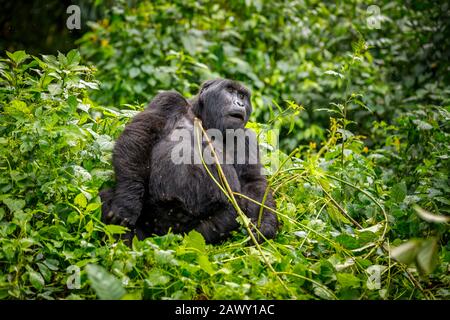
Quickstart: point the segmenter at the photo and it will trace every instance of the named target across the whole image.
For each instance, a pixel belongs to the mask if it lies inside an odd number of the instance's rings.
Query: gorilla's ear
[[[202,84],[198,94],[194,100],[192,104],[193,111],[195,115],[200,116],[201,116],[203,108],[204,100],[204,98],[203,93],[210,87],[221,80],[222,79],[211,79],[213,80],[208,80],[203,83]]]

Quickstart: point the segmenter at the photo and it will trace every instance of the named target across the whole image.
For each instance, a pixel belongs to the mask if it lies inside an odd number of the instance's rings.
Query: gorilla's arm
[[[237,170],[241,186],[242,194],[260,203],[262,203],[267,186],[267,180],[261,173],[262,166],[259,163],[257,164],[237,165]],[[268,239],[275,237],[278,227],[278,221],[276,215],[271,211],[265,208],[263,209],[259,226],[258,223],[260,209],[260,205],[246,199],[241,198],[239,202],[241,208],[251,220],[258,228],[261,233]],[[270,208],[275,208],[274,202],[271,191],[269,189],[264,205]],[[257,239],[261,241],[262,239],[257,231],[255,234]]]
[[[187,102],[179,93],[173,92],[165,92],[157,95],[147,108],[147,109],[136,116],[131,123],[126,126],[123,132],[116,142],[113,153],[113,164],[116,176],[116,186],[114,191],[114,195],[109,206],[109,212],[103,213],[106,218],[106,222],[113,223],[118,223],[129,226],[134,226],[141,213],[143,203],[143,199],[148,182],[150,166],[151,152],[153,147],[161,138],[167,119],[169,115],[173,116],[174,109],[185,111],[187,107]]]
[[[237,217],[236,211],[230,205],[227,209],[221,210],[214,215],[202,221],[195,229],[202,234],[205,239],[206,243],[216,243],[223,239],[227,237],[231,231],[235,230],[240,226],[236,219]]]

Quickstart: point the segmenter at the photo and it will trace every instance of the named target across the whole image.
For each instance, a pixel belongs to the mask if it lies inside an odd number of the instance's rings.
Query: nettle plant
[[[220,245],[207,245],[199,233],[192,232],[185,236],[170,234],[148,238],[143,241],[133,240],[130,248],[113,237],[125,231],[123,227],[103,224],[100,220],[100,200],[97,192],[112,178],[110,159],[113,142],[125,125],[141,106],[120,110],[99,106],[88,98],[87,91],[97,86],[91,68],[80,65],[80,55],[74,50],[65,55],[33,57],[20,50],[0,60],[0,298],[78,299],[83,298],[118,299],[134,298],[157,299],[282,299],[328,299],[433,298],[440,287],[439,296],[448,297],[444,270],[449,262],[438,267],[440,278],[432,273],[437,249],[427,251],[415,241],[413,258],[403,262],[420,261],[422,274],[438,280],[430,291],[416,271],[390,258],[390,238],[395,238],[395,245],[414,235],[424,237],[423,233],[408,230],[405,209],[414,194],[407,194],[412,182],[397,181],[388,159],[396,159],[398,174],[410,173],[411,166],[401,166],[400,155],[405,145],[402,140],[412,132],[410,126],[416,119],[403,119],[383,150],[368,150],[363,137],[353,134],[348,112],[360,106],[361,96],[349,81],[354,75],[352,65],[358,63],[361,56],[356,49],[354,54],[343,61],[342,68],[324,75],[336,77],[344,93],[335,103],[328,133],[319,145],[315,143],[297,147],[288,155],[276,149],[276,143],[261,124],[252,123],[251,127],[259,134],[261,144],[269,150],[268,155],[279,158],[279,167],[269,168],[269,181],[277,202],[276,212],[283,225],[276,239],[257,246],[245,246],[249,238],[242,232]],[[435,203],[445,201],[445,197],[423,197],[424,188],[434,180],[425,174],[434,163],[430,159],[418,168],[426,184],[416,186],[421,205],[429,211]],[[272,125],[287,124],[293,130],[292,120],[303,108],[289,101],[289,107],[272,116]],[[445,136],[438,131],[442,123],[430,118],[429,138],[438,146],[444,146]],[[434,238],[445,237],[446,226],[443,217],[421,212],[422,217],[440,223]],[[441,161],[446,153],[428,143],[424,154],[438,154]],[[434,188],[444,194],[446,185],[441,183]],[[440,177],[446,173],[439,163]],[[444,258],[447,251],[439,251]]]
[[[6,53],[8,58],[0,60],[0,245],[0,297],[21,297],[38,295],[49,297],[55,292],[63,290],[63,286],[57,286],[66,280],[65,268],[84,257],[88,257],[95,247],[92,243],[103,237],[98,235],[98,231],[108,232],[98,220],[98,209],[100,205],[97,195],[98,189],[111,175],[109,162],[113,141],[112,137],[128,118],[120,113],[97,106],[87,97],[87,89],[95,89],[98,85],[92,75],[93,69],[80,64],[80,55],[74,50],[65,55],[33,57],[22,51]]]

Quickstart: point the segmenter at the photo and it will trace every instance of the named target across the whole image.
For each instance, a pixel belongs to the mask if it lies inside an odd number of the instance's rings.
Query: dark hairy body
[[[194,229],[201,233],[208,243],[215,243],[228,237],[230,232],[239,228],[236,211],[224,194],[208,174],[203,164],[187,163],[175,164],[171,158],[171,153],[178,142],[170,138],[174,130],[185,130],[194,134],[194,117],[200,118],[205,129],[217,129],[223,132],[227,129],[243,129],[251,113],[250,94],[247,89],[238,83],[230,80],[218,79],[205,82],[198,95],[189,101],[176,92],[164,92],[157,95],[146,109],[133,118],[116,142],[113,153],[113,163],[116,180],[115,187],[101,192],[103,221],[128,226],[131,230],[130,237],[136,234],[140,240],[153,234],[162,235],[170,230],[175,233],[184,233]],[[261,202],[267,187],[267,180],[261,173],[261,165],[258,160],[255,164],[248,161],[238,164],[220,164],[232,190],[255,200]],[[265,208],[262,213],[258,230],[267,238],[274,238],[278,227],[277,217]],[[243,212],[257,225],[260,210],[260,206],[241,197],[237,197],[239,205]],[[266,207],[274,208],[273,198],[269,191],[265,203]],[[209,164],[208,169],[218,179],[216,164]],[[260,240],[259,233],[255,231],[255,235]]]

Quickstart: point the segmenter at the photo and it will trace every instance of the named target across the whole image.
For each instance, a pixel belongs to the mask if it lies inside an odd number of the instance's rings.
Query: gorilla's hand
[[[100,196],[102,201],[102,220],[107,224],[118,224],[124,226],[130,227],[134,227],[136,223],[137,217],[131,216],[118,202],[114,197],[114,189],[108,189],[100,192]]]
[[[113,224],[120,225],[132,228],[134,228],[138,217],[136,216],[131,216],[127,214],[125,210],[114,204],[113,204],[108,212],[107,211],[104,217],[104,221],[108,224]]]
[[[265,223],[261,223],[261,224],[257,229],[259,230],[254,230],[256,229],[257,221],[253,222],[252,220],[253,224],[250,228],[251,231],[258,243],[262,243],[267,239],[271,239],[275,237],[277,231],[277,227],[273,225]],[[250,239],[248,244],[252,245],[254,244],[252,239]]]

